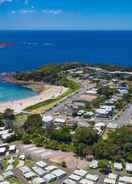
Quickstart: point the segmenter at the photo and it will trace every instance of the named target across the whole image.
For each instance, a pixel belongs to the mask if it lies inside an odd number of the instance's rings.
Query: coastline
[[[56,98],[57,97],[60,95],[61,95],[69,89],[62,86],[55,86],[45,85],[45,90],[42,91],[36,95],[35,96],[22,99],[18,100],[11,101],[5,102],[0,103],[0,112],[2,113],[8,108],[13,109],[16,114],[19,113],[23,112],[23,110],[30,106],[34,105],[47,100]]]
[[[0,74],[1,81],[2,80],[6,82],[15,84],[20,85],[24,87],[28,88],[38,93],[41,93],[44,89],[44,83],[42,82],[38,82],[31,80],[27,81],[23,80],[18,80],[13,77],[13,73],[2,73],[4,74]]]

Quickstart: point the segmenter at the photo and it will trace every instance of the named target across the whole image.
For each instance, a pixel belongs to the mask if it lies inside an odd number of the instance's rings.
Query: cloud
[[[36,10],[34,9],[22,9],[20,10],[13,10],[12,9],[11,14],[18,14],[16,13],[21,14],[31,14],[36,12]]]
[[[64,12],[63,11],[62,9],[48,9],[38,10],[33,7],[35,6],[30,7],[32,8],[20,9],[16,10],[12,10],[10,13],[13,15],[14,14],[30,14],[37,13],[41,13],[49,15],[58,15]]]
[[[0,0],[0,4],[9,3],[10,3],[14,0]]]
[[[23,9],[18,11],[20,12],[18,13],[23,14],[31,14],[36,12],[36,10],[32,9]]]
[[[13,10],[12,9],[11,14],[16,14],[16,12],[17,11]]]
[[[63,11],[62,9],[44,9],[43,8],[42,13],[49,15],[51,14],[52,15],[58,15],[64,12]]]
[[[29,1],[27,0],[25,0],[24,3],[26,5],[28,5]]]

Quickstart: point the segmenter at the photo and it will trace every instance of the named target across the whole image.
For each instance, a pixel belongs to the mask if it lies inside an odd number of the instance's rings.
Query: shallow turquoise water
[[[37,93],[33,91],[32,90],[27,88],[20,85],[12,84],[10,83],[0,82],[0,102],[3,102],[16,100],[25,98],[33,96],[35,96]]]

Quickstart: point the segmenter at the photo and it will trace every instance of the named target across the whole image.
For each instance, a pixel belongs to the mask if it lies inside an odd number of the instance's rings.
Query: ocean
[[[59,63],[77,61],[87,63],[93,63],[118,64],[124,66],[132,66],[132,31],[0,31],[0,72],[21,71],[29,70],[44,64],[51,63]]]

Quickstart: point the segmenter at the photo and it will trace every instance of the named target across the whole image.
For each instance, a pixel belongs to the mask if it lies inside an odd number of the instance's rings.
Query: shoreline
[[[0,112],[2,113],[8,108],[12,109],[17,114],[23,112],[24,110],[25,109],[30,106],[34,105],[47,100],[56,98],[57,97],[60,95],[61,95],[69,89],[62,86],[55,86],[45,85],[45,90],[42,91],[37,95],[30,97],[25,98],[18,100],[11,101],[5,102],[0,102]]]
[[[32,90],[33,91],[38,92],[36,93],[41,93],[44,89],[44,83],[42,82],[37,82],[32,80],[28,81],[22,80],[18,80],[13,77],[13,73],[3,73],[5,74],[0,74],[0,76],[1,80],[6,82],[8,83],[17,84],[15,85],[20,85],[27,88]]]

